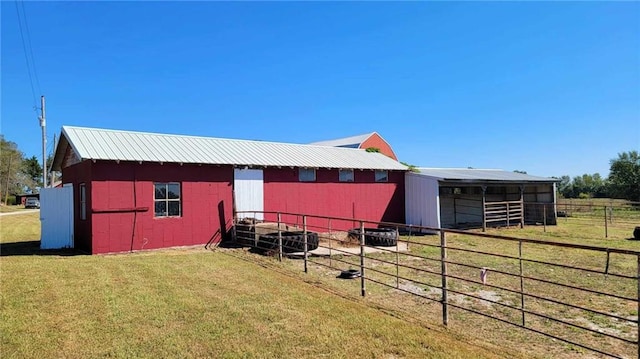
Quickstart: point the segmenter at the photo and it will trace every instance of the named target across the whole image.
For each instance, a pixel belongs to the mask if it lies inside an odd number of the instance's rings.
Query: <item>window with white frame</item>
[[[312,168],[300,168],[299,171],[299,181],[302,182],[312,182],[316,181],[316,170]]]
[[[342,182],[354,182],[354,173],[353,169],[342,169],[340,170],[339,171],[339,181]]]
[[[386,170],[375,170],[375,182],[388,182],[388,171]]]
[[[82,220],[86,220],[86,186],[83,182],[79,186],[80,207],[80,219]]]
[[[181,192],[180,183],[174,182],[154,182],[154,217],[177,217],[181,216]]]

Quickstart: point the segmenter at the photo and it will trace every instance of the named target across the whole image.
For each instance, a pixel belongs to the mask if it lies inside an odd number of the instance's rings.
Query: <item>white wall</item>
[[[439,188],[438,181],[436,178],[428,177],[409,172],[405,174],[405,206],[406,224],[440,228],[440,217]]]
[[[41,249],[49,249],[74,248],[74,243],[73,188],[71,185],[59,188],[43,188],[40,192],[40,199],[41,207],[40,211],[41,229]]]
[[[234,171],[234,188],[236,211],[264,211],[264,190],[263,171],[260,169],[242,169],[236,168]],[[250,213],[238,213],[238,218],[254,217],[254,214]],[[264,219],[263,213],[255,213],[255,218],[260,220]]]

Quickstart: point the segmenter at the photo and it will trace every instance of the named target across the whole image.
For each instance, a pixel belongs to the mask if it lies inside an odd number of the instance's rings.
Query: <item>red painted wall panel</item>
[[[98,162],[93,164],[91,193],[92,205],[92,253],[104,253],[200,244],[205,244],[211,240],[220,241],[223,235],[230,229],[232,217],[232,190],[233,170],[231,166],[205,166],[172,164],[130,163]],[[176,217],[154,218],[154,182],[181,182],[182,216]]]
[[[364,149],[372,147],[380,149],[380,152],[397,161],[397,158],[390,145],[383,139],[377,134],[375,133],[371,136],[360,145],[360,149]]]
[[[367,220],[404,223],[404,171],[389,171],[389,183],[375,183],[374,171],[369,170],[354,170],[354,182],[338,182],[338,169],[317,169],[317,182],[298,182],[298,169],[274,169],[270,168],[264,170],[264,193],[265,211],[276,211],[313,215],[352,218]],[[309,229],[321,231],[329,225],[326,219],[308,218],[308,225],[315,228]],[[340,221],[332,220],[332,229],[345,230],[354,227],[357,223],[353,221]],[[289,216],[283,216],[283,220],[301,224],[301,219]],[[275,216],[269,215],[266,220],[275,220]]]

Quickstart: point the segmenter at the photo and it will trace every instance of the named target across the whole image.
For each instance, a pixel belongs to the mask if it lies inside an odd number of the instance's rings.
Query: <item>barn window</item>
[[[339,181],[342,182],[354,182],[354,171],[351,169],[345,169],[343,170],[339,170]]]
[[[302,182],[312,182],[316,181],[316,170],[311,168],[300,168],[299,171],[299,181]]]
[[[165,183],[156,182],[154,185],[154,217],[177,217],[181,216],[181,198],[180,183],[173,182]]]
[[[388,182],[388,171],[386,170],[376,170],[375,173],[375,182]]]
[[[83,183],[79,185],[80,208],[80,219],[82,220],[86,220],[86,185]]]

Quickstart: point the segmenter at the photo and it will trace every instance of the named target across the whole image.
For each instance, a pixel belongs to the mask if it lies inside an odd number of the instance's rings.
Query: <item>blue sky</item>
[[[640,3],[546,2],[322,3],[318,2],[236,3],[206,2],[24,2],[25,9],[40,88],[36,85],[36,95],[46,95],[49,152],[54,134],[64,125],[302,143],[337,138],[377,131],[391,144],[400,160],[419,166],[493,168],[524,171],[541,176],[577,175],[597,172],[608,175],[609,161],[623,151],[640,150]],[[21,41],[15,2],[1,2],[2,133],[28,155],[40,155],[40,132]]]

